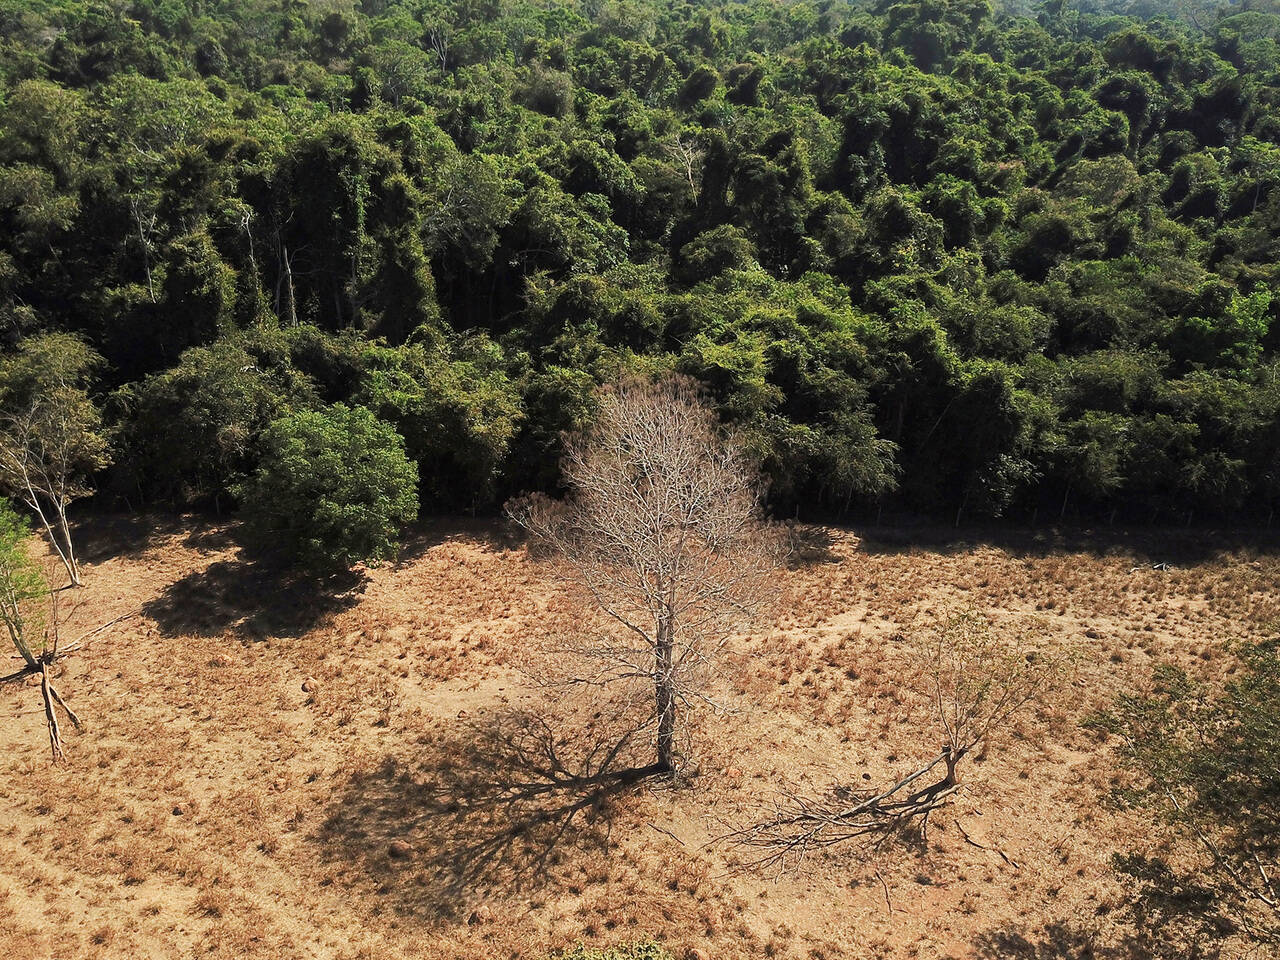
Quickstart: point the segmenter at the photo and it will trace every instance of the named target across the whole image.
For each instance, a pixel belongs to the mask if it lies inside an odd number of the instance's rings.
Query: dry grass
[[[696,946],[718,957],[1136,957],[1113,913],[1124,897],[1107,864],[1112,851],[1152,844],[1146,824],[1103,803],[1115,777],[1109,746],[1077,721],[1169,659],[1210,678],[1232,669],[1225,641],[1255,635],[1275,615],[1280,563],[1273,554],[1188,538],[1100,546],[1013,539],[968,545],[897,543],[808,528],[775,627],[737,642],[719,698],[732,710],[703,719],[700,773],[687,785],[570,782],[550,791],[517,717],[532,701],[517,669],[534,637],[576,616],[520,549],[481,523],[427,530],[402,563],[342,582],[313,586],[245,562],[222,527],[156,519],[96,522],[85,531],[88,583],[80,630],[139,606],[146,612],[64,662],[61,685],[89,728],[67,740],[68,763],[50,766],[34,689],[0,687],[0,939],[7,957],[519,957],[574,942],[661,938],[679,955]],[[784,788],[884,781],[936,753],[925,708],[909,687],[912,636],[959,607],[984,611],[1002,628],[1030,628],[1076,660],[1069,680],[966,767],[966,790],[923,847],[900,848],[864,863],[844,851],[780,879],[735,870],[735,851],[709,841]],[[580,760],[586,747],[574,730],[607,736],[609,719],[571,712],[557,728],[559,751]],[[1170,549],[1173,569],[1149,568]]]

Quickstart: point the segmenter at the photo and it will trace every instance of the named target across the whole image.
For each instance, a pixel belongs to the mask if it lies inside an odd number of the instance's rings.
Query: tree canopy
[[[1134,3],[841,0],[579,0],[212,2],[0,0],[0,340],[7,349],[35,335],[72,335],[103,358],[94,386],[120,447],[101,489],[130,501],[219,499],[256,468],[264,426],[287,413],[335,403],[365,406],[402,433],[428,503],[483,509],[524,488],[557,486],[561,435],[590,421],[593,388],[626,370],[694,375],[765,465],[775,508],[872,509],[883,502],[944,514],[1270,519],[1280,495],[1280,326],[1280,7]]]

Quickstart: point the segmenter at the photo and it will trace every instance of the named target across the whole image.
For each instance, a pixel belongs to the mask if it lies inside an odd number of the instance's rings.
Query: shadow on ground
[[[1061,554],[1081,553],[1144,564],[1168,563],[1179,566],[1193,565],[1213,560],[1225,552],[1280,554],[1280,534],[1266,530],[1146,529],[1129,530],[1106,527],[1072,528],[1030,528],[993,525],[956,527],[905,525],[898,526],[871,526],[850,528],[861,539],[859,549],[869,553],[898,554],[922,551],[941,553],[963,553],[980,546],[992,546],[1016,556],[1043,557]]]
[[[994,930],[981,935],[973,945],[974,956],[986,960],[1214,960],[1221,955],[1210,942],[1190,944],[1162,938],[1158,928],[1105,938],[1102,933],[1087,926],[1073,923],[1054,923],[1036,931]]]
[[[327,618],[356,604],[368,580],[362,571],[352,571],[324,578],[288,568],[271,559],[245,559],[242,552],[232,559],[215,562],[171,584],[143,607],[143,614],[152,619],[166,636],[219,636],[229,630],[237,630],[250,639],[300,636]]]
[[[829,563],[838,563],[842,558],[835,551],[836,538],[831,528],[793,524],[784,524],[787,549],[786,563],[789,569],[796,570],[806,567]]]
[[[418,559],[434,547],[450,541],[460,541],[481,543],[495,550],[515,549],[525,541],[519,530],[512,524],[499,517],[481,517],[475,518],[442,515],[425,518],[405,533],[396,563],[406,564]]]
[[[347,878],[357,887],[371,884],[393,910],[428,923],[464,920],[472,904],[490,898],[530,895],[565,880],[566,872],[580,868],[584,855],[607,854],[619,800],[656,774],[655,769],[636,765],[631,734],[596,732],[570,744],[558,737],[544,719],[512,709],[488,718],[484,727],[464,725],[425,741],[411,764],[389,757],[373,771],[353,775],[345,789],[337,794],[316,837],[324,861],[354,866],[356,873]]]
[[[97,563],[117,557],[137,557],[169,537],[190,536],[193,528],[193,516],[149,512],[136,514],[114,513],[85,513],[78,516],[73,524],[73,535],[79,559],[85,563]]]

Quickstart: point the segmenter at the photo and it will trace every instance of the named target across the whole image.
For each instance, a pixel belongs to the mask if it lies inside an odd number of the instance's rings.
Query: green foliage
[[[35,497],[51,501],[59,510],[72,500],[89,494],[91,477],[111,462],[108,436],[103,426],[101,412],[86,390],[102,359],[78,337],[60,333],[48,333],[25,339],[11,356],[0,357],[0,487],[36,507]]]
[[[48,586],[41,569],[28,553],[30,530],[28,524],[6,501],[0,500],[0,622],[4,625],[6,635],[27,666],[34,668],[38,663],[33,645],[43,626],[44,599],[48,594]]]
[[[195,502],[224,495],[245,479],[255,463],[257,435],[265,426],[295,407],[310,404],[313,390],[291,364],[283,337],[258,334],[234,337],[184,351],[177,366],[120,388],[113,397],[114,414],[123,426],[119,442],[124,467],[115,477],[125,495],[180,503]]]
[[[423,492],[435,507],[471,506],[486,501],[493,493],[495,480],[523,416],[518,391],[505,370],[500,348],[481,334],[459,343],[451,355],[444,349],[414,341],[397,348],[371,346],[364,359],[365,379],[355,399],[395,426],[404,439],[408,457],[417,464]]]
[[[1196,682],[1180,669],[1167,666],[1156,669],[1152,694],[1120,696],[1113,711],[1093,718],[1090,724],[1121,736],[1124,757],[1137,778],[1120,799],[1153,807],[1204,865],[1197,877],[1180,877],[1167,863],[1138,856],[1121,857],[1118,862],[1124,872],[1145,886],[1144,898],[1157,908],[1184,902],[1192,914],[1172,919],[1200,924],[1218,912],[1230,917],[1258,942],[1280,943],[1280,913],[1270,881],[1280,863],[1280,645],[1273,641],[1238,647],[1240,668],[1220,691]],[[1187,898],[1188,886],[1198,889],[1201,896]]]
[[[484,508],[519,484],[554,485],[559,433],[589,415],[591,387],[623,367],[683,370],[706,379],[723,415],[749,434],[769,473],[775,506],[841,511],[885,504],[955,515],[1268,519],[1280,498],[1275,422],[1280,266],[1280,21],[1268,10],[1183,4],[1181,20],[1149,3],[992,4],[978,0],[870,4],[709,0],[705,5],[478,3],[265,4],[231,0],[189,11],[176,4],[48,1],[0,8],[0,343],[6,350],[39,334],[73,335],[106,358],[97,371],[123,444],[108,489],[127,498],[215,500],[255,468],[255,437],[269,420],[322,403],[367,403],[401,429],[432,504]]]
[[[373,563],[394,558],[401,527],[417,518],[417,467],[405,457],[403,441],[391,426],[379,420],[367,408],[338,405],[295,413],[272,422],[261,434],[259,463],[255,475],[236,487],[247,534],[265,547],[279,548],[309,568],[319,571],[343,569],[362,561]]]

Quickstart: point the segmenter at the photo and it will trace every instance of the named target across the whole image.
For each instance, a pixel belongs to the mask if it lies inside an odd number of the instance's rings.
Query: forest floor
[[[1121,920],[1127,896],[1109,864],[1113,852],[1158,849],[1150,822],[1107,801],[1117,776],[1113,744],[1080,722],[1123,690],[1141,688],[1160,661],[1212,675],[1230,670],[1229,640],[1259,636],[1278,611],[1280,553],[1204,534],[1104,535],[918,530],[910,534],[803,527],[773,627],[735,641],[716,698],[727,711],[701,717],[697,775],[681,785],[651,782],[611,789],[555,788],[514,732],[518,710],[540,704],[519,669],[533,638],[575,623],[576,613],[540,566],[493,524],[437,521],[422,528],[398,563],[318,586],[241,556],[232,525],[150,516],[94,518],[81,525],[87,574],[63,638],[137,611],[59,664],[60,686],[87,726],[67,736],[65,764],[51,765],[38,688],[20,683],[0,687],[0,950],[7,959],[98,957],[538,957],[565,945],[657,938],[677,957],[916,958],[1134,958],[1144,955]],[[957,801],[931,821],[927,841],[884,847],[871,858],[839,847],[783,873],[749,868],[740,850],[714,840],[787,791],[887,782],[936,755],[940,739],[910,682],[912,639],[966,608],[1073,656],[1069,674],[970,764]],[[572,710],[549,724],[567,752],[585,724]]]

